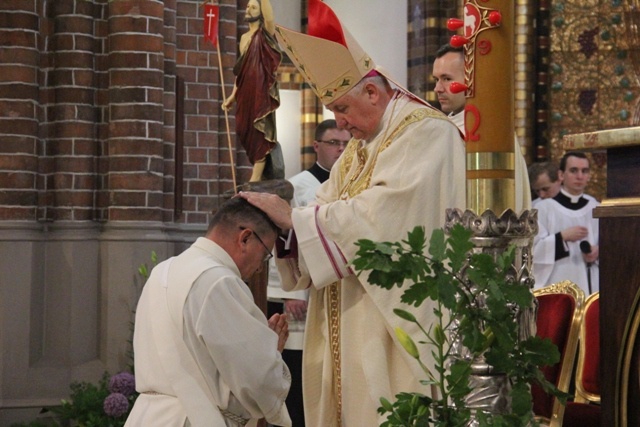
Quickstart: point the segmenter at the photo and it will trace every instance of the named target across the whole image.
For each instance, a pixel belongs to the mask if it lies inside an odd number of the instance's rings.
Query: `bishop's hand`
[[[241,191],[238,196],[243,198],[256,207],[266,213],[273,222],[282,230],[288,230],[292,229],[292,221],[291,217],[292,209],[289,203],[275,194],[266,193]]]

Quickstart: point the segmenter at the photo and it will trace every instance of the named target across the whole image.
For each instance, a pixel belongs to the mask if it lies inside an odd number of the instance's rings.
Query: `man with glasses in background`
[[[305,427],[302,392],[302,352],[309,291],[307,289],[287,292],[282,289],[280,278],[274,262],[270,263],[268,295],[269,303],[269,313],[278,313],[283,311],[288,314],[290,336],[283,352],[283,358],[291,370],[292,380],[291,389],[286,401],[294,427]],[[351,138],[350,131],[339,129],[335,120],[329,119],[323,121],[316,127],[313,145],[316,156],[316,161],[312,167],[295,175],[289,179],[294,188],[293,198],[291,203],[293,207],[302,207],[314,200],[318,187],[329,178],[331,169],[342,153]]]
[[[315,198],[316,191],[320,184],[328,180],[331,169],[342,153],[351,138],[351,134],[347,130],[338,128],[335,120],[330,119],[322,122],[316,128],[313,148],[317,156],[316,163],[309,169],[294,176],[288,180],[294,185],[294,194],[292,202],[292,207],[305,206]]]

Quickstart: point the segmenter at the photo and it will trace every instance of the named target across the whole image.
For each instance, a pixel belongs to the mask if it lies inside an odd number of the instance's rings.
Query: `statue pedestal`
[[[607,153],[607,192],[601,206],[594,210],[594,217],[599,218],[600,238],[600,348],[601,352],[600,373],[602,416],[602,426],[640,427],[640,408],[637,404],[640,398],[640,341],[637,336],[640,323],[640,264],[637,257],[640,252],[640,127],[634,127],[564,136],[564,149],[575,150],[605,149]]]

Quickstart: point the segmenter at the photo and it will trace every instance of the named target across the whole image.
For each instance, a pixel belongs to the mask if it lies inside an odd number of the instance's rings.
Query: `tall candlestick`
[[[499,214],[508,208],[515,210],[515,191],[514,114],[514,54],[515,8],[513,0],[466,0],[464,5],[463,34],[452,40],[452,44],[457,43],[465,45],[465,73],[467,89],[467,100],[465,108],[465,136],[467,155],[467,208],[478,213],[490,209]]]

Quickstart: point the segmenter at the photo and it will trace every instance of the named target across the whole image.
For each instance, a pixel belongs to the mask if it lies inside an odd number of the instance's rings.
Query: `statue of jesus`
[[[280,147],[277,141],[275,119],[275,111],[280,103],[276,70],[281,62],[282,54],[275,39],[275,25],[272,7],[269,0],[249,0],[246,8],[245,19],[249,26],[249,30],[241,36],[239,44],[239,57],[234,69],[236,79],[232,93],[223,103],[222,108],[227,111],[236,103],[236,133],[253,166],[250,182],[260,181],[264,179],[284,179],[284,164]]]

